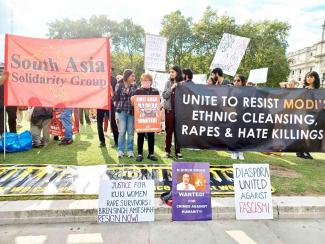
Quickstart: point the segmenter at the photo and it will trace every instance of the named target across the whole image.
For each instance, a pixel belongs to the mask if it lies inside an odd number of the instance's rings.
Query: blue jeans
[[[62,113],[61,111],[60,118],[65,131],[64,132],[64,138],[68,140],[72,139],[72,125],[71,121],[72,113],[73,109],[67,108],[68,109],[64,109]]]
[[[119,127],[118,147],[118,151],[122,151],[123,152],[125,148],[125,141],[126,131],[127,133],[127,151],[129,152],[133,152],[133,148],[134,128],[134,116],[122,111],[123,112],[118,113]]]

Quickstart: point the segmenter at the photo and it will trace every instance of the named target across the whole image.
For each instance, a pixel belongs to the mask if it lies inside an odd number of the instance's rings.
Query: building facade
[[[322,36],[321,41],[317,43],[312,46],[301,49],[294,52],[289,52],[287,55],[289,61],[290,69],[290,74],[288,80],[295,80],[301,82],[303,81],[306,73],[311,71],[315,71],[319,74],[321,81],[323,87],[325,80],[325,24],[325,20],[322,26]]]

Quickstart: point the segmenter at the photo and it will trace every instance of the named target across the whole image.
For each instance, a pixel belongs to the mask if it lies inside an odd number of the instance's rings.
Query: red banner
[[[73,108],[91,108],[110,109],[110,61],[109,38],[79,39],[62,40],[56,39],[42,39],[30,38],[12,35],[7,34],[5,46],[5,68],[9,73],[9,78],[5,85],[5,104],[17,106],[35,106],[64,108],[68,107]]]
[[[161,127],[160,104],[160,96],[158,95],[150,95],[146,96],[142,95],[137,95],[133,97],[135,97],[134,104],[134,115],[135,131],[140,133],[147,132],[160,132]]]

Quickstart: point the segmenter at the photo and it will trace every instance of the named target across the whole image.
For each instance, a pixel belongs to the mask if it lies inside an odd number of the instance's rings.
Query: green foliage
[[[223,33],[228,33],[242,36],[250,38],[250,42],[243,59],[237,72],[247,77],[250,70],[265,67],[269,67],[267,86],[276,87],[278,83],[284,80],[288,77],[290,71],[286,53],[287,44],[286,40],[290,27],[288,23],[277,21],[261,21],[257,22],[249,21],[241,25],[236,23],[234,18],[227,16],[219,16],[216,10],[207,7],[201,19],[194,24],[192,18],[187,18],[178,10],[163,17],[160,35],[168,37],[167,64],[177,64],[183,67],[189,67],[193,69],[194,73],[201,73],[210,74],[209,68]],[[131,19],[125,19],[120,22],[111,20],[106,16],[102,15],[100,16],[93,16],[89,19],[69,20],[70,19],[57,20],[49,24],[49,32],[48,34],[50,38],[76,38],[99,37],[110,35],[111,39],[111,65],[114,69],[114,74],[121,74],[125,68],[130,68],[134,70],[138,78],[143,71],[144,55],[144,43],[145,31],[140,25],[136,25]]]

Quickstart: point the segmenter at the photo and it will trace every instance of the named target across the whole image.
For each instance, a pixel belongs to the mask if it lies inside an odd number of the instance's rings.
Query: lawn
[[[7,164],[51,164],[74,165],[120,164],[136,164],[135,158],[131,159],[125,157],[120,160],[117,156],[117,149],[110,146],[113,142],[111,138],[107,138],[107,148],[98,148],[99,143],[97,135],[96,123],[90,126],[87,125],[81,126],[81,132],[75,136],[73,144],[66,146],[59,146],[56,141],[51,140],[50,144],[47,148],[37,149],[33,149],[29,151],[17,153],[7,154],[5,162],[1,156],[0,162]],[[271,166],[271,183],[277,190],[276,195],[325,195],[325,154],[321,153],[311,153],[315,160],[304,160],[296,157],[294,153],[287,153],[282,156],[272,156],[254,152],[244,153],[245,157],[245,163],[269,163]],[[218,165],[227,165],[242,162],[230,159],[230,153],[225,151],[203,150],[189,150],[185,149],[182,152],[185,159],[181,161],[198,162],[207,162]],[[159,160],[158,163],[163,164],[169,164],[173,162],[173,159],[167,159],[163,158],[164,148],[164,134],[156,135],[156,141],[155,152]],[[149,164],[154,163],[146,158],[142,163]],[[144,157],[147,153],[147,146],[145,141],[145,147]],[[136,154],[136,144],[134,150]],[[136,133],[134,142],[136,142]]]

